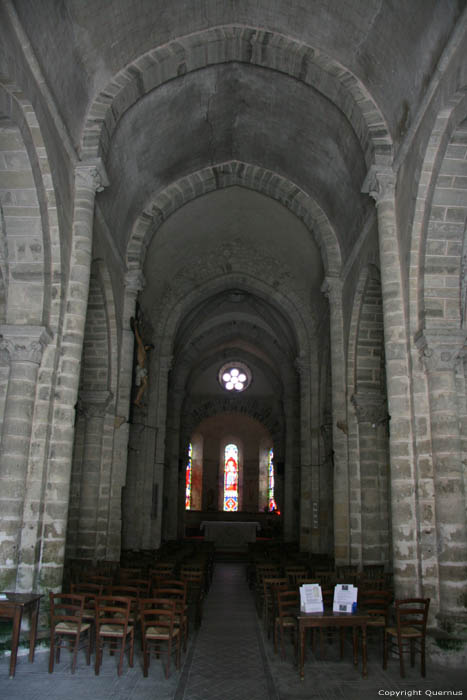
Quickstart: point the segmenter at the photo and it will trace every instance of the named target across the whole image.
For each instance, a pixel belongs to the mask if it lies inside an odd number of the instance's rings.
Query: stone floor
[[[205,602],[202,624],[197,633],[193,633],[180,671],[173,670],[166,681],[159,659],[152,659],[147,679],[142,676],[142,661],[138,646],[133,670],[126,663],[121,677],[116,676],[116,659],[106,654],[99,676],[95,676],[92,666],[86,667],[84,655],[79,658],[76,672],[71,676],[69,656],[65,654],[52,675],[47,672],[48,654],[46,650],[38,650],[34,664],[29,664],[26,656],[19,656],[15,679],[8,678],[9,657],[0,658],[0,699],[5,700],[245,700],[342,700],[440,696],[467,696],[467,669],[456,670],[428,665],[426,680],[422,679],[417,668],[408,670],[407,679],[401,681],[397,659],[390,659],[387,672],[381,669],[381,650],[377,642],[369,645],[368,679],[364,680],[353,665],[350,643],[342,661],[338,656],[338,643],[328,643],[324,661],[308,653],[304,681],[300,681],[297,670],[292,661],[292,647],[287,648],[288,656],[283,662],[274,653],[271,642],[264,635],[255,612],[253,597],[246,583],[244,565],[233,563],[216,565],[212,587]]]

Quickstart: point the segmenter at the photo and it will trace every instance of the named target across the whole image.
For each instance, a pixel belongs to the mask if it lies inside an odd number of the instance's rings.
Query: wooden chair
[[[387,590],[387,585],[385,577],[377,578],[365,578],[362,573],[358,585],[359,591],[376,590]]]
[[[367,624],[367,631],[380,630],[384,649],[384,631],[388,624],[389,607],[392,601],[392,592],[378,589],[358,591],[358,608],[371,617]]]
[[[168,678],[170,671],[170,663],[172,652],[175,651],[176,657],[176,668],[180,669],[180,628],[176,627],[175,618],[176,614],[175,607],[175,600],[166,599],[162,603],[162,599],[143,599],[140,604],[140,612],[143,658],[143,676],[148,676],[151,647],[159,657],[165,642],[166,646],[167,662],[164,675]]]
[[[138,624],[139,614],[139,602],[140,598],[138,586],[134,586],[129,584],[122,583],[120,584],[112,585],[108,590],[109,595],[119,597],[124,597],[130,599],[130,605],[129,624],[135,626]]]
[[[129,578],[121,582],[122,585],[127,585],[138,588],[138,597],[150,597],[151,591],[151,580],[148,578]]]
[[[336,581],[336,575],[334,571],[329,570],[323,571],[325,570],[317,570],[314,575],[314,577],[320,584],[322,589],[327,589],[331,588],[335,585]]]
[[[193,612],[195,627],[199,627],[201,623],[205,588],[204,572],[201,570],[194,570],[190,567],[186,568],[183,565],[180,571],[180,580],[187,582],[187,602],[189,609]]]
[[[113,577],[108,575],[92,574],[87,575],[83,573],[81,578],[81,582],[95,583],[102,586],[104,589],[112,585],[113,581]]]
[[[162,587],[153,591],[153,598],[158,599],[158,598],[169,599],[175,601],[175,625],[180,629],[181,641],[183,645],[183,650],[186,651],[186,646],[188,635],[188,617],[187,594],[187,589],[186,582],[175,582],[177,583],[181,583],[183,587],[176,585],[168,585],[167,583]]]
[[[152,579],[153,577],[166,578],[173,577],[175,570],[175,562],[171,561],[166,562],[157,562],[149,571],[149,578]]]
[[[281,658],[285,659],[285,652],[284,639],[287,631],[291,633],[294,646],[294,653],[296,658],[297,652],[297,645],[298,633],[297,620],[296,616],[299,611],[300,604],[298,590],[289,590],[276,587],[274,588],[276,599],[277,613],[274,624],[274,650],[277,654],[278,641],[278,637],[280,638],[281,652]]]
[[[188,581],[186,580],[172,578],[170,579],[164,579],[163,581],[159,582],[157,586],[153,587],[151,590],[151,596],[152,598],[156,597],[152,594],[159,588],[164,588],[169,587],[176,588],[185,593],[185,597],[187,597],[188,591]]]
[[[103,586],[99,584],[86,582],[71,583],[70,590],[72,594],[83,595],[85,599],[83,615],[83,620],[91,625],[91,651],[93,644],[93,640],[95,636],[95,619],[96,611],[95,602],[97,597],[103,593]]]
[[[342,565],[336,567],[336,578],[337,582],[342,583],[347,583],[352,584],[356,586],[358,585],[359,574],[358,565]]]
[[[134,567],[120,567],[117,573],[117,580],[122,583],[126,582],[130,579],[142,578],[142,569]]]
[[[285,577],[263,577],[263,599],[262,618],[265,630],[269,639],[272,625],[271,624],[275,618],[275,612],[274,587],[288,588],[288,579]]]
[[[388,647],[391,646],[391,650],[399,655],[401,677],[405,677],[403,654],[409,648],[411,667],[415,665],[415,652],[419,651],[421,658],[421,674],[424,678],[426,674],[425,653],[426,630],[430,598],[409,598],[395,600],[395,608],[396,626],[386,626],[384,634],[383,668],[387,668]]]
[[[281,573],[275,564],[268,562],[261,562],[256,565],[255,576],[254,591],[256,606],[258,614],[261,614],[263,603],[263,595],[264,589],[263,582],[264,578],[280,577]]]
[[[117,673],[120,677],[122,672],[124,652],[128,643],[129,648],[129,666],[133,668],[134,648],[134,626],[130,624],[131,599],[126,597],[105,595],[96,598],[96,650],[95,673],[99,674],[105,644],[109,643],[112,655],[120,642],[120,653]]]
[[[288,579],[290,586],[293,587],[297,585],[300,578],[308,577],[308,568],[304,565],[288,565],[284,567],[284,571],[285,575]]]
[[[364,564],[362,568],[362,577],[366,579],[379,579],[384,578],[385,568],[384,564]]]
[[[210,583],[209,578],[210,574],[208,570],[208,564],[207,560],[203,559],[196,559],[183,562],[180,567],[180,574],[184,575],[179,577],[183,579],[186,575],[191,573],[196,574],[201,573],[203,582],[203,590],[204,594],[208,591]]]
[[[78,650],[86,644],[86,656],[87,664],[90,665],[91,639],[91,625],[83,620],[85,596],[71,593],[66,594],[49,592],[50,608],[50,640],[49,673],[53,673],[55,656],[58,664],[60,657],[61,648],[68,647],[73,653],[71,672],[75,672]]]

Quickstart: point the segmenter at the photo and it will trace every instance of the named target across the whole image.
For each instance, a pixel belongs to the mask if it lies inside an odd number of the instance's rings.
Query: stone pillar
[[[467,629],[467,619],[465,595],[465,584],[467,573],[467,533],[466,508],[458,402],[455,371],[457,363],[461,362],[466,335],[465,331],[436,330],[424,330],[416,340],[428,378],[432,450],[435,491],[435,509],[438,550],[439,590],[439,611],[438,618],[442,627],[451,632]]]
[[[389,564],[390,538],[388,499],[388,451],[387,428],[388,417],[386,397],[378,392],[367,391],[352,395],[352,401],[356,412],[359,429],[359,446],[361,505],[361,545],[362,549],[361,560],[363,564],[382,563]]]
[[[0,588],[22,591],[21,567],[34,566],[35,537],[29,543],[24,523],[29,520],[32,514],[25,511],[26,485],[29,474],[29,454],[38,370],[45,345],[50,341],[50,335],[44,327],[36,326],[0,326],[0,350],[10,367],[5,406],[0,457]]]
[[[297,442],[300,438],[300,428],[297,429],[297,423],[295,419],[295,412],[296,400],[287,394],[284,400],[284,410],[286,423],[285,440],[286,438],[283,478],[281,511],[282,513],[282,523],[283,539],[290,542],[297,538],[297,529],[295,523],[294,494],[295,469],[299,457],[298,453]]]
[[[396,596],[403,597],[421,593],[420,567],[418,545],[418,520],[414,453],[413,449],[412,412],[410,389],[410,376],[405,305],[403,295],[400,259],[395,210],[395,177],[391,168],[373,166],[368,174],[362,190],[374,198],[377,207],[379,246],[383,308],[384,336],[388,401],[388,409],[390,416],[390,443],[391,505],[393,541],[393,570]]]
[[[350,560],[350,501],[348,459],[346,396],[345,356],[343,332],[342,293],[342,281],[336,277],[326,277],[321,290],[329,300],[330,318],[331,363],[332,393],[332,434],[334,457],[334,526],[335,558],[336,564],[348,564]]]
[[[81,392],[77,409],[85,416],[84,443],[80,490],[80,501],[77,540],[77,556],[82,558],[95,560],[97,556],[98,524],[99,501],[101,496],[101,464],[104,421],[107,407],[112,397],[111,393],[107,391],[98,391],[94,392]]]
[[[70,272],[66,294],[66,309],[60,346],[60,356],[54,400],[50,449],[47,465],[47,488],[44,501],[44,518],[47,524],[54,523],[42,545],[40,580],[44,589],[60,588],[64,562],[74,434],[75,406],[77,401],[83,341],[86,318],[92,251],[94,207],[96,192],[101,191],[108,182],[100,158],[94,161],[78,163],[75,168],[75,190],[70,262]]]
[[[143,548],[156,548],[160,546],[162,534],[162,508],[164,497],[168,495],[165,490],[165,469],[166,449],[165,442],[166,430],[167,408],[168,375],[173,363],[173,356],[159,356],[157,378],[154,370],[155,360],[151,372],[154,378],[147,389],[151,394],[149,401],[151,408],[148,416],[151,423],[154,415],[154,424],[148,433],[145,447],[144,476],[146,487],[143,509],[144,517]],[[178,484],[178,462],[175,474],[170,474],[169,483]],[[177,503],[172,504],[167,502],[167,507],[177,509]]]
[[[289,505],[285,513],[284,532],[288,532],[293,526],[293,520],[297,513],[297,507],[294,501],[298,493],[300,497],[298,513],[299,517],[299,537],[300,551],[312,552],[312,509],[313,497],[312,490],[313,482],[311,446],[311,435],[312,431],[311,418],[311,358],[301,355],[294,363],[300,375],[300,405],[301,409],[300,424],[300,471],[298,483],[294,483],[295,479],[288,479],[286,485],[286,501]]]

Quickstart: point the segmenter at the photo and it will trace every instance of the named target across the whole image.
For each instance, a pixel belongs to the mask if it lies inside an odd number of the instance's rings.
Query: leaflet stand
[[[352,584],[337,584],[334,589],[333,610],[335,612],[353,613],[356,609],[358,590],[359,589]]]
[[[305,584],[300,587],[300,611],[305,613],[320,612],[322,613],[324,609],[323,604],[321,585],[317,584]]]

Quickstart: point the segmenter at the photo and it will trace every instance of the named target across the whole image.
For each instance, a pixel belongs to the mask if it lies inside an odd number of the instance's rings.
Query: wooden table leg
[[[22,609],[20,606],[16,606],[14,612],[12,620],[13,622],[11,644],[10,672],[10,678],[13,678],[15,674],[16,663],[17,659],[17,654],[21,624],[22,616]]]
[[[40,600],[38,599],[35,603],[30,615],[30,630],[29,653],[29,661],[31,664],[34,660],[35,647],[36,639],[38,618],[39,610],[39,606]]]
[[[356,625],[353,625],[352,628],[353,650],[353,659],[354,665],[358,665],[358,629]]]
[[[305,628],[299,624],[299,660],[300,680],[304,681],[304,658],[305,636]]]
[[[361,624],[362,634],[362,676],[367,679],[367,628],[366,623]]]

